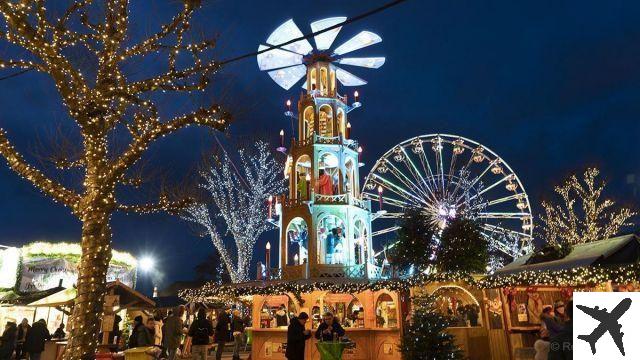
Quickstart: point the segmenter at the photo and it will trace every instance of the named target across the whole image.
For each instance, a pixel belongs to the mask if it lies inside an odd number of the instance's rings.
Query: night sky
[[[363,144],[366,170],[391,146],[416,135],[440,132],[465,136],[486,145],[507,161],[521,179],[531,199],[534,213],[538,213],[540,200],[551,195],[551,188],[572,172],[597,164],[611,185],[610,194],[621,202],[633,206],[632,187],[626,184],[627,174],[640,174],[640,56],[640,3],[633,1],[410,1],[342,29],[335,43],[339,44],[364,29],[380,34],[384,42],[349,55],[358,56],[386,55],[387,63],[378,70],[349,68],[370,83],[359,89],[364,107],[351,113],[352,136]],[[217,58],[224,59],[256,50],[274,28],[291,17],[305,33],[309,31],[308,22],[330,16],[354,16],[386,1],[219,1],[208,1],[192,25],[201,32],[219,35]],[[160,269],[155,279],[161,286],[173,281],[193,278],[193,267],[212,250],[207,239],[198,238],[186,223],[167,215],[142,216],[116,215],[113,220],[114,247],[136,255],[154,254]],[[276,140],[279,129],[290,130],[289,122],[282,114],[284,101],[299,96],[298,86],[286,93],[257,68],[255,57],[226,66],[213,84],[225,90],[221,101],[237,118],[229,133],[231,139],[265,132]],[[0,245],[19,245],[37,240],[78,241],[81,227],[67,209],[53,203],[4,166],[0,166]],[[0,82],[0,124],[23,153],[32,154],[43,139],[60,125],[71,128],[51,82],[41,75],[28,74]],[[212,134],[206,130],[193,128],[161,142],[150,150],[149,162],[177,181],[197,168],[202,153],[212,148]],[[178,9],[179,1],[153,0],[132,0],[132,23],[137,34],[152,31],[160,20],[166,20]],[[277,241],[277,232],[270,232],[256,245],[261,259],[265,240]],[[176,109],[189,105],[175,103]],[[8,51],[3,43],[0,52]]]

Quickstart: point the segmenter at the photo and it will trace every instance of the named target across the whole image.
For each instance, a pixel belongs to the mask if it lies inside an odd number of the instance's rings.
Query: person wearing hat
[[[301,312],[298,316],[292,318],[288,327],[287,336],[287,346],[285,354],[286,358],[290,360],[304,360],[305,346],[306,342],[311,336],[311,331],[304,328],[309,318],[308,314],[305,312]]]
[[[541,317],[543,323],[548,332],[548,337],[552,338],[558,335],[564,328],[562,321],[557,317],[553,315],[550,309],[546,308]],[[554,304],[554,312],[556,308],[555,306],[559,303]],[[561,305],[564,307],[564,304]]]

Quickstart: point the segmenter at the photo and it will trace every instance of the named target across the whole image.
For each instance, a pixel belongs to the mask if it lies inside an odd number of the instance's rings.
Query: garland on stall
[[[616,284],[625,284],[640,281],[640,264],[636,263],[617,267],[579,267],[565,270],[525,271],[519,273],[506,275],[495,275],[487,277],[477,282],[477,286],[484,288],[498,288],[520,286],[530,286],[541,285],[559,287],[590,287],[610,281]]]
[[[468,274],[460,272],[451,272],[447,273],[421,274],[407,278],[370,281],[352,281],[341,283],[322,281],[310,283],[290,282],[258,283],[251,283],[244,285],[219,285],[213,282],[209,282],[199,289],[188,289],[180,292],[181,297],[191,302],[207,302],[213,299],[222,299],[237,298],[245,296],[257,295],[270,296],[291,293],[296,294],[307,293],[315,291],[327,291],[335,293],[360,293],[368,290],[373,291],[385,290],[396,291],[401,291],[427,283],[440,282],[462,282],[474,284],[475,280]]]
[[[341,283],[322,281],[311,283],[281,282],[267,283],[251,283],[236,285],[221,285],[211,282],[198,289],[190,289],[181,291],[180,296],[188,301],[197,302],[209,302],[215,299],[225,299],[229,301],[245,296],[260,295],[267,296],[280,295],[290,293],[296,294],[307,293],[314,291],[327,291],[335,293],[358,293],[369,290],[374,291],[385,289],[391,291],[404,291],[410,288],[438,282],[463,282],[472,287],[484,289],[507,288],[519,286],[588,287],[592,287],[610,281],[616,284],[626,284],[640,281],[640,263],[616,267],[582,267],[565,270],[549,271],[524,271],[516,274],[488,276],[480,280],[475,280],[471,275],[461,272],[455,272],[428,274],[420,274],[405,278],[370,281],[352,281]]]

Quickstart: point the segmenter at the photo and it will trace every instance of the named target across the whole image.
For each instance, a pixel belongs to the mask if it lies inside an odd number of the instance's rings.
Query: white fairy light
[[[200,186],[211,195],[212,205],[223,220],[226,226],[225,231],[219,230],[206,203],[195,203],[188,207],[185,213],[181,215],[183,219],[204,227],[214,246],[220,254],[233,283],[249,280],[249,269],[252,258],[254,246],[259,236],[272,227],[266,220],[268,214],[266,204],[269,197],[284,192],[284,182],[281,176],[282,172],[282,165],[273,158],[268,144],[259,140],[254,146],[255,150],[249,156],[245,150],[239,150],[241,165],[241,174],[236,173],[233,169],[232,161],[226,153],[222,157],[219,165],[212,167],[202,174],[203,181]],[[222,239],[225,233],[231,234],[237,251],[230,251]],[[243,186],[244,182],[240,176],[246,180],[247,186]],[[238,254],[234,260],[232,253]]]

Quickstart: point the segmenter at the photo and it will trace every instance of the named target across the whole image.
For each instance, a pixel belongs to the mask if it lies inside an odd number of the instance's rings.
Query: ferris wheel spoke
[[[409,197],[414,199],[418,204],[424,203],[424,200],[418,197],[412,193],[400,186],[396,184],[391,181],[386,179],[381,176],[374,174],[375,179],[377,184],[395,193],[400,196],[405,198]]]
[[[485,234],[487,233],[482,232],[482,235],[488,240],[486,241],[490,241],[490,246],[494,247],[496,250],[500,251],[506,255],[515,258],[516,254],[510,245],[508,244],[503,243],[499,241],[495,241],[491,242],[490,240],[492,239],[490,234]],[[517,252],[517,248],[516,250],[515,252]]]
[[[392,227],[372,232],[371,235],[373,237],[380,235],[381,235],[395,231],[399,229],[400,227],[398,226],[394,226]]]
[[[531,214],[530,213],[520,212],[482,212],[478,214],[478,218],[489,219],[521,219],[525,217],[531,216]]]
[[[393,164],[390,162],[388,162],[388,166],[390,166],[392,172],[398,179],[401,182],[407,187],[413,190],[418,194],[422,195],[424,198],[428,197],[428,194],[426,193],[419,187],[413,182],[404,174]]]
[[[492,184],[489,186],[484,188],[479,192],[470,198],[470,200],[474,200],[476,197],[480,196],[506,181],[509,177],[510,176],[505,176],[500,179],[496,181]]]
[[[418,151],[419,158],[421,162],[422,167],[426,176],[427,172],[428,174],[428,178],[426,179],[429,179],[433,186],[432,187],[434,191],[437,191],[437,185],[434,174],[429,161],[427,157],[426,156],[426,151],[425,151],[423,146],[421,144],[422,151]]]
[[[479,182],[482,177],[487,174],[493,165],[493,162],[490,162],[488,166],[482,171],[482,173],[472,180],[468,187],[471,188],[473,187]],[[463,195],[461,195],[457,200],[456,202],[458,202],[462,200],[463,199]]]
[[[522,196],[519,194],[515,194],[513,195],[507,196],[497,199],[486,202],[486,205],[489,206],[498,204],[513,200],[517,200]]]
[[[482,228],[493,233],[517,235],[518,237],[519,238],[524,237],[531,238],[531,235],[526,233],[517,231],[510,229],[505,228],[503,227],[490,224],[484,224],[483,223]]]
[[[451,194],[451,198],[455,198],[455,195],[456,197],[458,191],[461,187],[462,182],[468,180],[468,170],[469,166],[473,163],[472,157],[470,157],[466,164],[459,170],[458,171],[458,175],[459,179],[456,183],[456,186]]]
[[[404,159],[403,160],[406,166],[418,184],[422,184],[428,193],[428,197],[433,201],[437,200],[436,199],[433,189],[429,185],[426,180],[422,175],[413,161],[409,156],[404,147],[401,147],[404,155]]]

